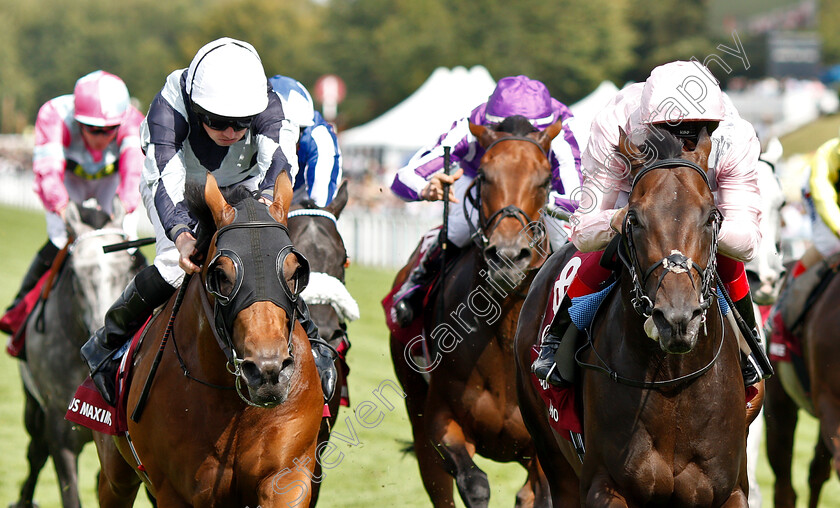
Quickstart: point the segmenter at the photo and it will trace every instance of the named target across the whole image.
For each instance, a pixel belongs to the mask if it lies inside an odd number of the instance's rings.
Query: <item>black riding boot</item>
[[[756,351],[754,347],[751,354],[747,355],[742,354],[741,363],[745,386],[750,386],[758,382],[771,376],[773,371],[765,372],[761,365],[769,365],[769,359],[763,345]],[[754,308],[750,293],[748,292],[742,299],[733,302],[735,308],[749,328],[754,338],[756,344],[761,344],[760,336],[758,333]]]
[[[572,322],[568,311],[571,303],[568,298],[564,298],[542,342],[538,358],[533,362],[531,369],[537,378],[545,380],[551,384],[560,387],[568,387],[573,383],[574,373],[574,354],[578,331],[577,327]]]
[[[27,272],[24,277],[19,290],[12,303],[7,309],[7,311],[17,306],[20,302],[37,284],[43,275],[48,271],[56,257],[60,249],[48,239],[37,253],[30,265]]]
[[[81,349],[81,355],[91,372],[91,376],[97,388],[107,403],[116,406],[116,393],[115,380],[118,362],[111,360],[114,354],[144,323],[158,306],[166,302],[175,290],[162,277],[156,267],[152,265],[144,269],[131,280],[123,293],[105,314],[104,326],[95,332]]]
[[[421,289],[427,288],[433,280],[440,268],[442,250],[439,241],[436,239],[433,245],[429,246],[418,264],[411,272],[397,292],[393,296],[395,315],[397,324],[401,327],[407,327],[421,311],[422,300],[425,295]],[[448,246],[452,246],[451,241]]]
[[[336,352],[328,343],[319,336],[317,327],[311,319],[308,307],[302,298],[298,298],[297,311],[299,316],[299,320],[305,331],[309,339],[315,364],[321,380],[323,394],[326,402],[332,398],[337,380],[337,371],[335,365]]]

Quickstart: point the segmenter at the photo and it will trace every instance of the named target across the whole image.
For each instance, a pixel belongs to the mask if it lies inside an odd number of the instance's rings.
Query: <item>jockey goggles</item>
[[[233,128],[233,130],[238,131],[249,129],[255,116],[241,117],[237,118],[220,116],[209,112],[194,103],[192,107],[200,122],[204,124],[209,128],[216,131],[223,131],[229,128]]]
[[[669,132],[678,138],[691,141],[696,144],[699,138],[700,133],[705,126],[707,132],[710,136],[718,126],[720,122],[716,121],[694,121],[684,120],[677,124],[673,125],[666,122],[651,124]]]
[[[103,127],[90,125],[82,123],[80,123],[81,128],[86,131],[90,134],[95,135],[109,135],[118,129],[120,125],[104,126]]]

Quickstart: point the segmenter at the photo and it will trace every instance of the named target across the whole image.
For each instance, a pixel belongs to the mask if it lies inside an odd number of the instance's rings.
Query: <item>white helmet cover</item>
[[[225,37],[208,43],[199,50],[189,66],[186,83],[186,90],[192,101],[206,111],[222,117],[239,118],[254,116],[265,110],[268,104],[268,84],[260,58],[254,47],[246,42]]]
[[[725,107],[722,92],[718,83],[709,69],[699,62],[691,61],[676,61],[654,68],[644,85],[640,106],[641,121],[648,124],[666,122],[673,126],[683,121],[722,121],[725,116]]]

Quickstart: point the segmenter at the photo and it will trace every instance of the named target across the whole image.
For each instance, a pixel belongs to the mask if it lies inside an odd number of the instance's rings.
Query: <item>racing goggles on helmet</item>
[[[204,124],[209,128],[216,131],[223,131],[229,128],[233,128],[233,130],[238,131],[244,130],[250,128],[254,116],[244,117],[226,117],[214,114],[205,110],[193,102],[193,110],[200,122]]]

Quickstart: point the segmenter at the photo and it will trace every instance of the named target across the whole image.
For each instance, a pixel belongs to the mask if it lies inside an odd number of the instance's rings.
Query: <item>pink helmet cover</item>
[[[119,125],[122,121],[129,104],[129,93],[125,84],[118,76],[99,70],[83,76],[76,82],[74,90],[74,104],[75,108],[74,119],[81,123],[94,126],[108,126]]]

